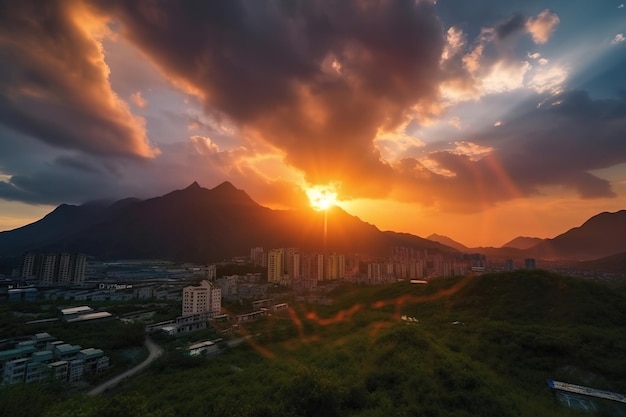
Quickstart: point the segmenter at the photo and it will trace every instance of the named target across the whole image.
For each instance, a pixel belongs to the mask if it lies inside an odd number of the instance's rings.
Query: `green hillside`
[[[76,397],[54,402],[47,395],[40,416],[156,415],[167,416],[541,416],[590,415],[560,406],[545,383],[548,378],[619,392],[626,393],[626,298],[601,284],[565,277],[541,271],[518,272],[439,280],[426,285],[402,283],[381,287],[345,286],[336,293],[337,300],[333,306],[294,305],[290,314],[276,315],[246,326],[248,333],[255,335],[254,342],[211,358],[187,358],[173,351],[153,365],[150,370],[117,388],[113,394],[99,398]],[[12,388],[0,391],[0,404],[5,403]]]

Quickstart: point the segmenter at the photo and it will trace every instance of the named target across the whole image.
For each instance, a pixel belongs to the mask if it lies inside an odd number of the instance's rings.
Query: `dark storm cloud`
[[[523,15],[519,14],[515,14],[499,25],[495,29],[495,34],[499,40],[503,40],[510,36],[521,32],[525,29],[526,21]]]
[[[537,108],[535,101],[526,103],[525,110],[520,109],[510,120],[467,138],[472,142],[494,148],[490,154],[480,159],[474,160],[468,155],[457,154],[451,151],[441,151],[430,154],[429,159],[437,163],[438,169],[447,171],[450,175],[430,171],[414,158],[406,158],[397,168],[402,179],[398,198],[431,204],[437,201],[444,208],[457,211],[475,211],[498,202],[539,194],[544,186],[562,186],[575,191],[582,199],[616,197],[609,181],[594,175],[592,171],[617,165],[626,162],[626,100],[622,98],[592,100],[586,92],[574,91],[553,98]],[[420,189],[422,193],[412,193],[410,189]]]
[[[120,189],[105,177],[97,175],[90,175],[84,172],[77,176],[74,169],[50,169],[50,167],[42,167],[41,169],[25,174],[15,174],[6,182],[0,181],[0,198],[11,201],[18,201],[35,204],[82,203],[86,201],[98,199],[105,197],[118,195]]]
[[[506,152],[500,151],[501,157],[515,177],[528,178],[540,184],[552,180],[575,187],[583,197],[614,196],[607,181],[592,176],[588,171],[600,169],[626,162],[626,142],[623,137],[626,130],[626,101],[622,99],[591,99],[587,92],[573,91],[559,96],[505,123],[497,129],[485,134],[484,139],[495,144],[501,138],[507,138]]]
[[[563,186],[575,190],[583,198],[614,197],[610,182],[595,175],[591,171],[626,162],[626,107],[624,99],[592,100],[585,92],[570,92],[536,107],[538,99],[511,112],[502,125],[475,134],[459,131],[454,138],[491,148],[492,152],[481,158],[458,151],[445,151],[448,141],[411,151],[428,157],[388,162],[380,155],[381,143],[374,140],[413,119],[412,127],[442,112],[441,83],[480,97],[483,80],[495,70],[525,69],[527,50],[519,57],[516,34],[523,32],[539,45],[547,42],[560,21],[555,12],[522,10],[522,15],[496,1],[484,25],[474,25],[472,31],[442,25],[431,1],[398,0],[380,1],[163,0],[157,1],[106,0],[0,1],[0,63],[0,90],[0,173],[12,177],[0,184],[0,198],[37,203],[77,202],[103,197],[152,196],[199,180],[203,186],[216,186],[212,179],[229,179],[240,187],[287,205],[304,197],[293,185],[267,178],[244,160],[279,149],[288,163],[304,172],[306,179],[314,183],[341,182],[340,197],[392,197],[458,211],[473,211],[499,202],[540,193],[542,186]],[[161,156],[121,162],[115,156],[154,156],[142,124],[111,89],[110,79],[125,96],[164,82],[150,64],[127,74],[133,56],[147,57],[176,86],[202,101],[206,116],[172,112],[146,113],[146,117],[165,137],[163,125],[190,126],[196,137],[161,145]],[[458,46],[442,61],[446,35],[458,34]],[[105,20],[116,34],[102,43],[93,28],[103,29]],[[111,47],[109,64],[120,72],[109,79],[103,48]],[[478,15],[483,9],[465,11],[454,1],[447,8]],[[224,133],[221,126],[236,126],[236,134]],[[600,76],[607,92],[616,85]]]
[[[393,171],[380,157],[372,142],[380,129],[391,130],[407,120],[416,105],[426,114],[438,95],[439,61],[444,42],[443,31],[431,2],[407,0],[395,1],[321,1],[299,2],[237,0],[219,1],[163,1],[159,2],[97,1],[93,3],[121,24],[121,32],[156,62],[172,80],[201,96],[207,109],[218,109],[244,128],[285,151],[287,161],[305,172],[307,179],[314,182],[341,180],[352,193],[378,195],[387,191]]]
[[[59,165],[64,166],[88,173],[100,173],[101,171],[92,163],[84,160],[84,158],[74,158],[66,156],[60,156],[55,160],[55,164]]]
[[[150,157],[155,152],[148,144],[141,121],[132,116],[125,103],[121,102],[111,90],[107,79],[108,68],[104,63],[99,44],[88,35],[90,16],[79,2],[52,0],[43,2],[26,0],[22,1],[0,1],[0,90],[0,125],[55,146],[70,149],[75,149],[94,154]]]

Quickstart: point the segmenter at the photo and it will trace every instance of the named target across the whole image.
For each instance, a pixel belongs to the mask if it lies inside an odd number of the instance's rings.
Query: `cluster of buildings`
[[[250,273],[243,275],[236,275],[224,276],[216,280],[216,284],[221,288],[222,299],[229,301],[243,300],[250,299],[255,300],[265,298],[267,291],[267,286],[262,280],[261,273]]]
[[[199,285],[187,286],[182,289],[182,314],[174,320],[152,324],[146,327],[146,332],[155,332],[159,331],[171,336],[175,336],[207,328],[207,321],[221,316],[221,289],[214,282],[202,280]]]
[[[85,280],[86,256],[78,253],[48,253],[36,254],[27,252],[22,255],[20,267],[19,277],[28,280],[35,280],[39,286],[66,285],[79,285]]]
[[[445,255],[407,247],[395,247],[388,258],[378,259],[355,255],[350,257],[340,253],[324,253],[308,254],[302,253],[296,248],[285,248],[271,249],[266,253],[262,247],[255,247],[250,250],[250,259],[253,263],[267,268],[268,283],[285,285],[304,290],[314,289],[318,282],[338,279],[373,285],[404,280],[464,275],[469,272],[483,272],[486,265],[486,257],[480,254],[455,254]]]
[[[175,263],[161,260],[137,260],[106,262],[89,261],[84,264],[84,255],[60,254],[38,254],[24,253],[21,259],[21,264],[14,269],[11,277],[0,277],[0,299],[5,297],[11,302],[30,302],[39,300],[95,302],[104,301],[126,301],[136,299],[147,299],[181,301],[182,297],[181,291],[188,281],[202,278],[215,280],[216,274],[216,264],[207,266]],[[67,268],[69,258],[70,269]]]
[[[96,283],[92,284],[84,284],[81,288],[71,287],[34,287],[30,286],[19,288],[0,288],[0,295],[6,291],[9,303],[22,301],[31,302],[39,300],[96,302],[101,301],[123,301],[148,299],[180,301],[182,284],[175,283],[169,284],[158,283],[128,284],[106,283]]]
[[[58,340],[47,333],[39,333],[24,340],[6,340],[0,342],[0,373],[2,385],[46,381],[54,381],[77,382],[83,379],[85,375],[101,373],[109,367],[109,359],[101,349],[90,348],[84,349],[77,345],[72,345]]]
[[[468,273],[481,273],[485,271],[486,263],[486,257],[481,254],[465,254],[443,255],[439,253],[429,254],[427,250],[418,250],[412,248],[398,247],[392,249],[392,256],[388,259],[381,261],[366,262],[367,272],[355,278],[356,282],[372,285],[395,282],[399,280],[419,280],[440,277],[446,277],[464,275]]]
[[[312,279],[319,281],[342,279],[346,276],[346,262],[345,255],[337,253],[313,254],[302,254],[295,248],[281,248],[270,250],[267,254],[267,259],[268,283],[288,284],[292,281],[300,279]],[[256,258],[258,258],[258,248],[254,248]]]

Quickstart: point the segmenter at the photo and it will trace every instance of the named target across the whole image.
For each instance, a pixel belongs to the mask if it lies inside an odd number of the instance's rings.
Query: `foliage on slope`
[[[626,393],[626,334],[624,330],[624,297],[600,285],[538,271],[530,271],[438,280],[424,287],[403,283],[376,288],[351,286],[337,292],[337,302],[331,306],[294,305],[289,314],[275,315],[245,327],[256,336],[251,344],[208,359],[190,359],[173,352],[163,357],[145,374],[125,383],[110,397],[92,399],[77,397],[46,404],[37,415],[60,415],[59,410],[75,409],[74,416],[97,416],[109,407],[126,407],[125,415],[143,416],[147,413],[182,416],[516,416],[569,416],[578,414],[557,404],[544,380],[550,378]],[[402,315],[415,319],[411,321],[402,320]]]

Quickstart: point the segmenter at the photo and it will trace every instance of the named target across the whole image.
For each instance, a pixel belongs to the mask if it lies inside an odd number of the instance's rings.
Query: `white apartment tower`
[[[221,313],[221,290],[218,286],[211,283],[209,281],[203,280],[199,286],[188,286],[183,289],[182,314],[183,316],[192,314],[210,312],[214,315]]]

